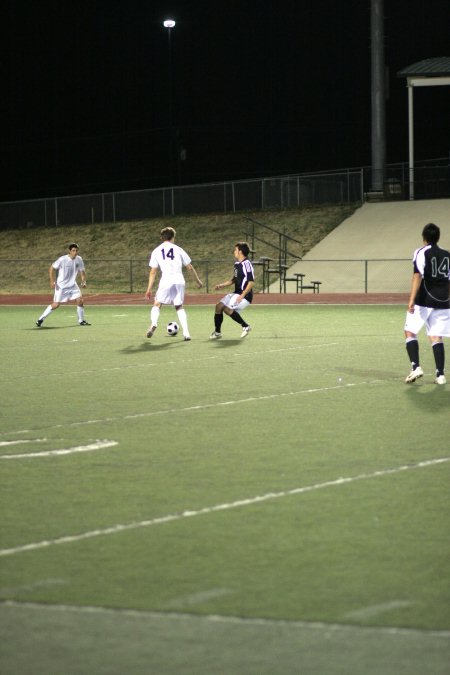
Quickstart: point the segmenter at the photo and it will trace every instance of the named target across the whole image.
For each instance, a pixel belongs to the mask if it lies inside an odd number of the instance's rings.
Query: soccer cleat
[[[184,341],[191,341],[191,337],[189,336],[184,336]]]
[[[220,339],[222,336],[223,335],[219,332],[215,331],[210,335],[210,339]]]
[[[87,326],[92,325],[85,320],[83,320],[79,322],[79,325],[82,326]]]
[[[435,384],[443,385],[447,383],[446,378],[444,374],[436,376],[436,377],[434,381]]]
[[[243,328],[240,337],[241,338],[245,338],[248,334],[250,332],[251,328],[250,326],[246,326],[244,327]]]
[[[416,366],[416,367],[412,369],[408,376],[405,379],[405,383],[412,383],[416,381],[419,378],[423,376],[423,371],[421,367],[420,366]]]
[[[38,319],[36,322],[36,326],[38,327],[42,327],[41,326],[43,323],[43,319]]]
[[[154,326],[154,325],[150,327],[146,334],[146,337],[150,339],[156,330],[157,326]]]

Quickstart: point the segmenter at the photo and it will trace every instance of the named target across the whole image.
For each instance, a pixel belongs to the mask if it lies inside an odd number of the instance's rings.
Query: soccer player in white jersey
[[[413,275],[410,296],[404,329],[406,340],[406,348],[411,364],[411,371],[404,381],[408,384],[423,376],[423,370],[419,361],[419,345],[417,336],[424,325],[431,344],[436,368],[434,383],[441,385],[446,384],[444,369],[445,363],[445,353],[442,337],[450,337],[450,252],[437,246],[440,236],[440,228],[432,222],[424,227],[422,234],[424,246],[416,250],[413,257]]]
[[[176,234],[175,228],[165,227],[160,232],[162,243],[152,251],[149,263],[150,270],[148,286],[145,296],[150,299],[158,268],[161,272],[161,276],[150,315],[150,327],[147,332],[147,337],[151,338],[158,325],[161,305],[174,305],[182,330],[185,342],[191,340],[188,325],[186,312],[183,306],[185,291],[185,281],[182,270],[185,266],[192,275],[198,287],[202,288],[203,284],[199,278],[188,254],[179,246],[174,243]]]
[[[68,245],[69,253],[60,257],[49,267],[50,286],[54,289],[53,303],[49,304],[36,322],[36,327],[41,327],[45,319],[51,312],[59,307],[61,303],[65,303],[71,300],[76,300],[77,304],[77,310],[78,322],[80,326],[86,326],[91,325],[85,320],[84,313],[84,304],[81,290],[76,281],[78,274],[80,274],[82,288],[86,286],[86,275],[84,263],[82,257],[78,255],[79,246],[75,242]]]
[[[215,286],[215,290],[219,290],[228,286],[234,284],[234,292],[224,296],[215,307],[214,322],[214,330],[209,339],[220,339],[222,336],[221,329],[224,313],[240,325],[242,329],[240,337],[245,338],[248,334],[251,328],[242,317],[240,314],[244,309],[250,305],[253,299],[254,273],[254,269],[248,257],[250,250],[247,242],[239,242],[235,244],[233,253],[235,258],[233,277]]]

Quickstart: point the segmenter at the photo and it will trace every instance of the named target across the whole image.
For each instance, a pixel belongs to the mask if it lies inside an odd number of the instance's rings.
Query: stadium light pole
[[[172,44],[171,33],[176,24],[175,20],[168,18],[163,21],[163,26],[166,28],[168,37],[168,61],[169,71],[168,75],[169,79],[168,112],[169,120],[169,180],[173,185],[173,104],[173,71],[172,48]]]

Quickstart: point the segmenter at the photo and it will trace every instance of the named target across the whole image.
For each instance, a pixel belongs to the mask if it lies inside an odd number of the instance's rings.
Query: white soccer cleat
[[[405,383],[411,383],[415,382],[418,378],[422,377],[424,373],[423,372],[422,368],[420,366],[416,366],[416,367],[412,369],[408,376],[405,379]]]
[[[150,327],[146,334],[146,337],[150,339],[156,330],[157,326],[154,326],[154,325]]]
[[[210,339],[220,339],[222,336],[223,335],[219,332],[214,331],[210,336]]]
[[[243,328],[240,337],[241,338],[245,338],[248,334],[250,332],[251,328],[250,326],[246,326],[244,327]]]
[[[435,384],[444,385],[447,383],[446,378],[444,374],[437,376],[436,377],[434,381]]]

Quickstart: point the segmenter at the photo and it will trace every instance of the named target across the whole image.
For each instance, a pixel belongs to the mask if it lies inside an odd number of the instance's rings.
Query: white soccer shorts
[[[183,305],[184,301],[185,289],[185,284],[173,284],[166,287],[159,286],[156,294],[155,298],[157,302],[166,305],[171,305],[178,306]]]
[[[66,288],[62,288],[55,286],[54,296],[53,301],[59,303],[63,303],[80,298],[82,294],[79,287],[76,283],[75,285]]]
[[[222,302],[227,308],[233,309],[239,313],[251,304],[246,299],[242,299],[239,304],[240,305],[235,306],[236,299],[239,297],[239,294],[233,293],[229,293],[222,298],[220,302]]]
[[[426,334],[429,336],[435,336],[450,337],[450,309],[439,309],[419,306],[415,304],[414,313],[407,312],[404,330],[417,335],[424,326],[426,327]]]

